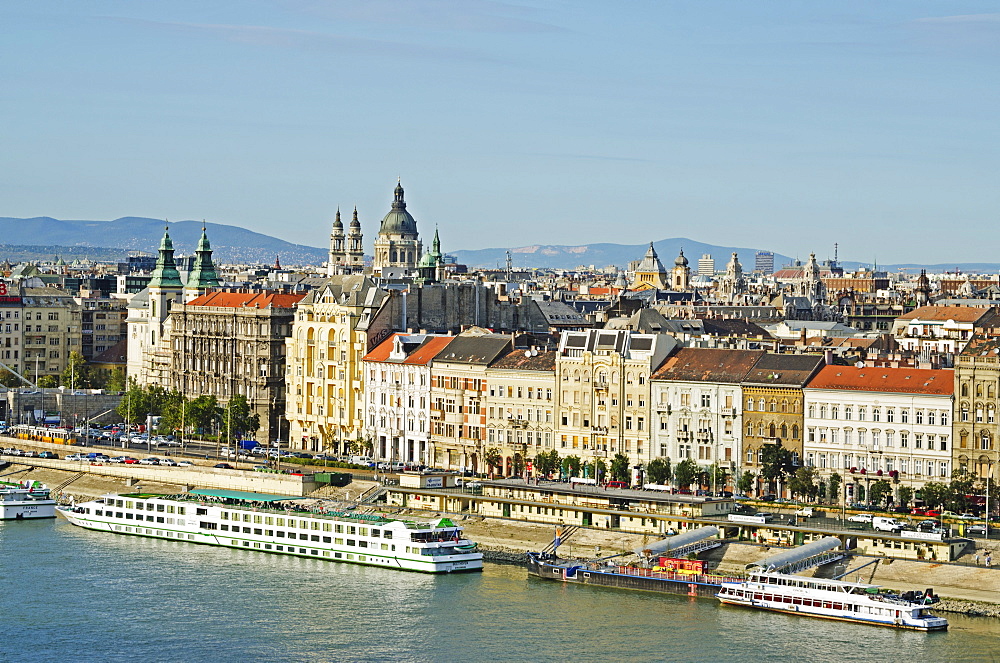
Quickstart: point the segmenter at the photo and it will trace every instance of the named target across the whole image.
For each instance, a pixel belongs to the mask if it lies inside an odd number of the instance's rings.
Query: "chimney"
[[[824,360],[826,365],[829,365],[833,364],[833,352],[832,348],[828,348],[824,350]]]

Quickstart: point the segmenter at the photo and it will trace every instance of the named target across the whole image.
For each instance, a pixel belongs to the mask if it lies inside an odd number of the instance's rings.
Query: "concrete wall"
[[[121,421],[122,417],[113,411],[122,399],[119,394],[103,394],[75,393],[68,390],[46,389],[31,394],[7,389],[0,399],[0,405],[3,409],[1,419],[5,417],[9,423],[35,423],[32,417],[35,410],[61,413],[63,424],[72,426],[76,425],[84,426],[90,416],[92,425],[102,425]]]

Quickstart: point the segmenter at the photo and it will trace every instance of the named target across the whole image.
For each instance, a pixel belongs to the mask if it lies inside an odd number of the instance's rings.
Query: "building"
[[[431,436],[433,465],[444,469],[470,470],[477,473],[487,471],[486,446],[486,407],[488,387],[487,368],[514,348],[512,336],[495,334],[480,328],[472,328],[457,336],[433,358],[431,389]]]
[[[390,210],[383,219],[374,243],[374,254],[373,273],[381,277],[414,275],[418,261],[422,254],[422,247],[415,219],[407,210],[402,186],[399,182],[394,192],[394,198]]]
[[[726,473],[727,479],[735,474],[741,454],[742,416],[742,383],[755,364],[765,353],[760,350],[740,350],[705,348],[681,348],[652,375],[652,407],[655,414],[653,425],[653,454],[676,462],[691,459],[708,472],[713,465]],[[721,489],[728,481],[719,482],[716,475],[714,489]]]
[[[345,235],[339,208],[332,226],[327,267],[327,275],[359,273],[364,267],[363,237],[357,209],[355,206],[348,234]]]
[[[291,334],[287,340],[286,401],[286,417],[289,423],[291,446],[314,452],[346,453],[351,444],[365,446],[371,441],[365,439],[363,356],[390,332],[372,324],[388,294],[364,275],[332,276],[298,302]]]
[[[817,469],[821,481],[827,481],[834,472],[844,478],[845,494],[847,501],[865,501],[872,481],[884,479],[892,483],[894,497],[900,487],[907,486],[915,491],[929,481],[947,483],[951,477],[953,452],[952,421],[955,372],[947,369],[936,370],[904,368],[839,366],[830,365],[822,368],[803,390],[805,398],[805,417],[804,464]]]
[[[803,388],[824,364],[823,358],[818,356],[767,353],[758,360],[743,381],[743,440],[742,472],[751,472],[759,478],[765,445],[779,443],[791,452],[793,465],[800,465],[803,452],[804,406]]]
[[[119,297],[108,297],[97,291],[81,290],[75,300],[80,305],[81,317],[81,346],[80,351],[84,359],[89,362],[114,346],[120,341],[127,338],[127,301]]]
[[[24,358],[23,342],[25,338],[24,331],[24,307],[22,294],[19,286],[0,280],[0,362],[9,369],[25,377],[23,373],[28,372],[28,364]],[[12,379],[9,384],[21,384]]]
[[[81,352],[81,308],[70,292],[51,287],[20,287],[23,322],[23,375],[37,384],[39,378],[46,376],[58,377],[69,364],[70,352]]]
[[[215,396],[223,407],[236,395],[245,397],[252,412],[258,415],[261,427],[257,433],[261,441],[281,440],[286,431],[282,421],[285,405],[286,338],[290,336],[296,303],[306,295],[266,292],[212,292],[185,302],[174,302],[171,307],[170,360],[169,380],[164,386],[189,399],[203,395]]]
[[[700,276],[714,277],[715,273],[715,262],[711,254],[703,254],[701,258],[698,261],[698,265],[697,274]]]
[[[669,277],[651,242],[643,259],[637,263],[634,269],[634,274],[630,289],[634,290],[655,289],[660,290],[669,288]]]
[[[953,355],[961,352],[976,331],[990,325],[997,317],[997,309],[993,307],[985,308],[962,306],[923,306],[903,315],[896,319],[892,330],[900,349],[916,353],[928,352],[944,355]]]
[[[554,450],[555,414],[554,410],[555,372],[556,352],[532,348],[513,350],[486,368],[488,388],[487,411],[487,448],[499,449],[503,476],[520,475],[522,470],[532,470],[533,459],[540,453]]]
[[[653,455],[650,448],[650,377],[677,346],[677,340],[667,334],[639,334],[626,330],[592,330],[564,332],[561,336],[556,359],[556,384],[555,401],[557,449],[562,456],[574,455],[589,463],[600,460],[606,463],[617,454],[625,455],[632,466],[647,462]]]
[[[678,256],[674,262],[674,267],[671,273],[671,288],[676,291],[688,291],[690,288],[690,273],[689,262],[683,253],[683,249],[681,249]]]
[[[754,272],[763,275],[770,275],[774,273],[774,253],[770,251],[757,251],[755,255],[755,263]]]
[[[969,472],[982,479],[992,476],[995,481],[998,475],[995,466],[1000,460],[1000,423],[998,419],[1000,374],[1000,336],[994,328],[976,333],[957,357],[955,365],[955,391],[956,406],[954,420],[954,437],[956,442],[954,456],[956,469]]]
[[[366,418],[365,436],[373,441],[374,458],[378,461],[411,463],[429,465],[432,459],[430,449],[431,361],[456,337],[439,335],[394,333],[363,357],[365,414]]]

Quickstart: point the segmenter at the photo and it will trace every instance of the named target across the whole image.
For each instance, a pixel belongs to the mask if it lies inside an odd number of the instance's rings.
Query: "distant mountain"
[[[55,254],[65,259],[83,257],[105,260],[109,249],[118,249],[117,259],[122,259],[126,251],[133,250],[155,253],[163,236],[164,220],[138,217],[126,217],[110,221],[59,220],[48,217],[25,219],[0,217],[0,237],[4,238],[5,245],[46,245],[44,249],[52,249],[51,254],[41,256],[50,260]],[[327,259],[327,250],[295,244],[236,226],[208,223],[206,227],[216,261],[227,263],[273,264],[276,256],[286,265],[319,265]],[[201,234],[202,221],[169,222],[169,231],[178,256],[193,254]],[[10,258],[0,249],[0,259]],[[93,248],[93,255],[88,255],[87,248]]]
[[[624,268],[629,262],[639,260],[645,255],[649,245],[625,245],[606,243],[570,246],[558,245],[536,245],[507,249],[499,248],[450,252],[457,257],[459,263],[465,264],[472,268],[502,268],[506,262],[506,251],[510,250],[514,268],[545,267],[559,269],[573,269],[581,265],[600,267],[615,265]],[[757,249],[741,247],[728,247],[712,245],[685,238],[674,238],[654,242],[654,248],[667,271],[671,269],[682,248],[693,273],[697,271],[697,263],[704,253],[714,257],[716,271],[724,270],[733,252],[737,253],[744,270],[748,272],[754,269]],[[776,269],[789,262],[791,258],[775,253],[774,264]]]

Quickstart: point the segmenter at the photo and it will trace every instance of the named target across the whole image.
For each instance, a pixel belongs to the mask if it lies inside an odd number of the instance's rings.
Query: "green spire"
[[[219,284],[218,276],[212,260],[212,252],[205,228],[203,225],[202,234],[197,247],[196,253],[196,257],[192,271],[188,276],[187,288],[201,288],[217,287]]]
[[[166,228],[159,249],[159,256],[154,270],[149,283],[149,287],[183,287],[174,259],[174,249],[167,229]]]

